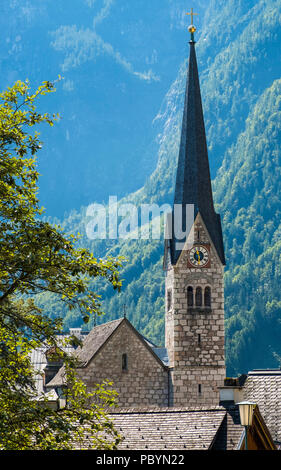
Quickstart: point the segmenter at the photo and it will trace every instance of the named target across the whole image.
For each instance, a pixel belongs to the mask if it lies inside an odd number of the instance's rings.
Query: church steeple
[[[195,48],[194,34],[196,30],[195,25],[189,25],[189,31],[191,35],[190,46],[190,53],[186,85],[184,108],[181,135],[174,200],[174,204],[182,205],[182,228],[184,232],[188,225],[186,220],[186,205],[194,204],[194,220],[199,212],[200,213],[222,263],[225,264],[224,252],[221,227],[220,216],[215,213],[213,201],[206,137],[202,104],[197,62]],[[175,221],[173,220],[173,229],[171,245],[171,260],[174,265],[180,256],[181,250],[177,248],[177,241],[174,229],[175,225]],[[194,14],[192,10],[192,20]]]
[[[165,342],[168,353],[171,373],[171,400],[175,406],[217,405],[219,401],[218,387],[223,386],[225,375],[224,339],[224,283],[223,274],[225,261],[220,218],[214,208],[204,122],[194,38],[195,28],[193,24],[188,27],[191,35],[190,51],[177,173],[172,220],[168,219],[168,236],[165,242],[164,266],[165,270],[165,294],[166,298],[165,315]],[[186,209],[186,205],[194,205],[194,217]],[[192,225],[194,229],[194,241],[189,236]],[[192,9],[191,14],[192,21],[194,13]]]

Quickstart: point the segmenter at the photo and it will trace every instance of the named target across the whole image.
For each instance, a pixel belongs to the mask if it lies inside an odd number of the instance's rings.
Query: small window
[[[128,369],[128,357],[126,353],[125,352],[122,356],[122,371],[127,371]]]
[[[211,288],[207,286],[205,289],[204,294],[204,305],[207,307],[211,307]]]
[[[196,296],[195,294],[196,300],[196,306],[202,306],[202,291],[201,287],[197,287],[196,290]]]
[[[169,290],[167,292],[167,311],[170,311],[172,307],[172,292],[173,291]]]
[[[190,285],[187,289],[187,301],[188,307],[192,307],[193,305],[193,287],[191,286]]]
[[[201,344],[201,334],[198,334],[198,344]]]
[[[198,384],[198,393],[200,396],[202,392],[202,388],[201,384]]]

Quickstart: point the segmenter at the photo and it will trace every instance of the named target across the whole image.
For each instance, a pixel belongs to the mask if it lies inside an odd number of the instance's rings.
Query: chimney
[[[224,386],[219,388],[220,398],[220,404],[233,404],[237,403],[242,400],[243,400],[243,386],[248,375],[244,374],[239,377],[235,378],[226,378],[224,381]]]

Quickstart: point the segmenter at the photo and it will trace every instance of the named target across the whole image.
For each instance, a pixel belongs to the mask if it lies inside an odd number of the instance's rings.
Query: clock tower
[[[169,357],[171,376],[172,406],[193,406],[208,405],[213,406],[219,404],[219,387],[223,385],[225,376],[224,333],[224,283],[223,278],[225,261],[220,216],[216,213],[214,208],[203,114],[194,39],[195,28],[192,24],[189,28],[191,34],[190,51],[178,163],[174,199],[174,208],[168,223],[169,236],[165,241],[164,265],[165,275],[166,316],[165,321],[165,342]],[[181,230],[180,236],[178,228],[180,224]]]

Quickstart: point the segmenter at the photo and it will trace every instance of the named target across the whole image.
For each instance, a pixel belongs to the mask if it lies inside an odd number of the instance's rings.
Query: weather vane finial
[[[194,15],[198,15],[198,13],[194,13],[193,10],[193,8],[191,8],[191,12],[186,13],[186,14],[191,16],[191,23],[189,27],[188,28],[189,31],[191,35],[191,41],[194,42],[194,34],[196,30],[196,28],[193,23]]]

